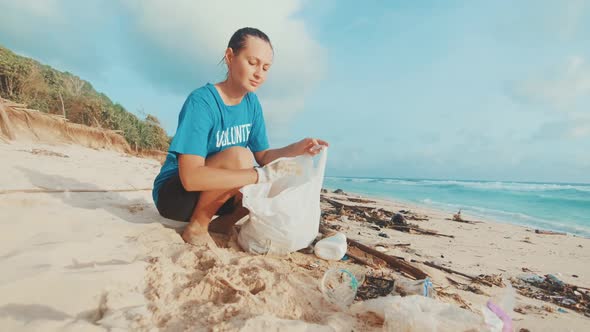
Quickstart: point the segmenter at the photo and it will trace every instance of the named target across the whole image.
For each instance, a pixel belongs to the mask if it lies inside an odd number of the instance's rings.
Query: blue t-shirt
[[[195,90],[189,95],[180,111],[177,130],[169,148],[166,160],[154,182],[152,194],[155,203],[157,204],[159,188],[171,177],[178,174],[178,154],[184,154],[198,155],[205,158],[230,147],[237,146],[247,147],[253,152],[263,151],[269,148],[265,125],[261,107],[257,97],[254,93],[247,93],[239,104],[230,106],[226,105],[213,84],[208,83],[204,86]]]

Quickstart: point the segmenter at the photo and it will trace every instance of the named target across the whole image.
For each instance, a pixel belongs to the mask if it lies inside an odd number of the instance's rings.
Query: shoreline
[[[376,177],[364,177],[342,176],[325,176],[326,178],[337,179],[351,179],[374,180],[396,180],[419,181],[454,181],[459,182],[484,183],[506,183],[529,184],[534,184],[549,185],[553,184],[562,185],[585,186],[590,187],[590,183],[564,182],[544,182],[530,181],[496,180],[490,180],[482,179],[478,180],[470,179],[453,179],[431,178],[398,178]]]
[[[488,223],[494,223],[519,227],[532,230],[552,231],[565,233],[571,236],[581,238],[590,239],[590,235],[580,234],[568,231],[555,227],[542,227],[537,225],[511,222],[506,220],[502,220],[495,217],[481,214],[474,214],[471,212],[466,212],[461,208],[463,216],[469,216],[465,219],[481,221]],[[441,207],[430,206],[424,203],[420,203],[402,199],[402,198],[382,196],[368,193],[367,194],[350,191],[344,191],[342,188],[322,187],[332,194],[335,190],[340,189],[346,193],[360,198],[373,199],[377,199],[393,203],[402,204],[423,210],[429,210],[440,213],[447,213],[451,216],[458,211],[457,210],[445,209]],[[588,230],[590,233],[590,228]]]

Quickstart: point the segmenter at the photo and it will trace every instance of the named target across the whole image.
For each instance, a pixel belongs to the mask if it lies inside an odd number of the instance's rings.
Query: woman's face
[[[239,86],[243,89],[249,92],[253,92],[265,82],[268,71],[272,65],[273,51],[268,42],[256,37],[248,36],[244,47],[239,52],[236,57],[229,48],[227,55],[229,62],[229,73],[231,81]]]

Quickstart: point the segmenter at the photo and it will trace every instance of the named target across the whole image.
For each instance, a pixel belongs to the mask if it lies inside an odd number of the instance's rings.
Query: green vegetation
[[[61,72],[32,59],[20,56],[5,48],[0,45],[0,96],[6,99],[25,104],[30,108],[49,113],[64,115],[69,121],[95,127],[122,131],[123,135],[132,147],[136,149],[150,149],[166,151],[169,145],[170,139],[162,128],[158,119],[150,114],[143,121],[119,104],[114,103],[105,95],[94,90],[91,84],[68,72]]]

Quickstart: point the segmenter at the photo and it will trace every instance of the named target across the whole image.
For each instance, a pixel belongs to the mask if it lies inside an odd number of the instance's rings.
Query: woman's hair
[[[272,45],[268,36],[263,32],[258,29],[249,27],[245,27],[238,30],[234,33],[230,39],[227,47],[232,49],[235,55],[238,55],[242,48],[244,48],[246,43],[247,37],[250,36],[259,38],[268,43],[272,50]]]

